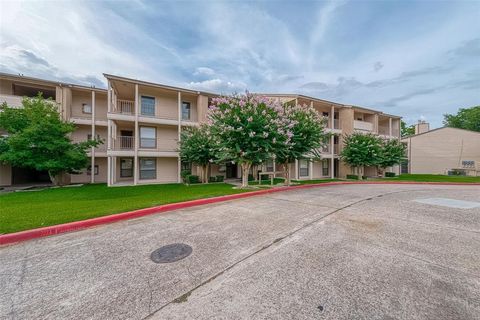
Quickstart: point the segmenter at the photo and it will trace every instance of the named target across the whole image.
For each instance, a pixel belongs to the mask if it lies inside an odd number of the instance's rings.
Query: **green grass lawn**
[[[382,181],[404,181],[425,182],[447,182],[470,183],[480,183],[480,177],[462,176],[452,176],[442,175],[420,174],[403,174],[396,177],[386,178],[379,179]]]
[[[250,190],[233,189],[231,185],[223,183],[187,186],[182,184],[173,184],[115,187],[108,187],[104,184],[85,185],[80,187],[67,187],[25,192],[20,192],[0,194],[0,233],[10,233],[30,229],[86,219],[164,204],[245,192]]]
[[[338,181],[342,181],[339,179],[315,179],[313,180],[292,180],[293,183],[298,184],[313,184],[324,183]]]

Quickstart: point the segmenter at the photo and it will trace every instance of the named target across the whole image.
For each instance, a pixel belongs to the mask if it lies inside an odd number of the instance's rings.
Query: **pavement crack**
[[[339,208],[336,208],[330,212],[318,218],[311,221],[292,231],[281,237],[277,238],[271,242],[263,246],[259,249],[251,253],[227,267],[219,272],[183,294],[167,303],[163,305],[143,318],[141,319],[148,319],[152,317],[152,316],[168,306],[174,303],[179,303],[186,302],[191,294],[198,289],[206,285],[217,278],[245,261],[269,248],[284,240],[328,217],[340,211],[358,204],[367,200],[369,198],[363,198],[359,200]],[[385,193],[381,195],[385,195],[402,192],[406,191],[399,191],[395,192]]]

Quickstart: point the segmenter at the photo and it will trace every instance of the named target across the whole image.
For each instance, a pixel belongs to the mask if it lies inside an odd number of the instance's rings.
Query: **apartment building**
[[[21,107],[23,97],[35,97],[40,91],[44,98],[51,98],[53,103],[58,106],[59,111],[63,119],[73,122],[77,128],[72,135],[72,140],[78,142],[96,137],[107,142],[107,90],[91,87],[15,75],[0,73],[0,103],[6,102],[10,106]],[[90,166],[80,174],[70,175],[68,183],[94,183],[107,181],[107,149],[104,143],[97,147],[90,150],[88,154],[90,158]],[[14,167],[4,164],[0,164],[0,186],[49,182],[48,173],[36,171],[28,168]]]
[[[42,91],[44,98],[51,98],[58,107],[63,119],[74,122],[77,129],[72,135],[72,141],[84,141],[93,137],[101,139],[104,143],[89,151],[90,165],[83,173],[70,175],[70,183],[88,183],[105,182],[110,186],[181,182],[181,170],[189,169],[196,175],[198,169],[180,161],[177,149],[181,131],[186,127],[198,125],[205,120],[210,100],[215,94],[153,83],[108,74],[104,74],[107,81],[107,90],[103,89],[0,73],[0,102],[5,102],[13,106],[20,106],[23,96],[32,97]],[[326,130],[332,134],[329,143],[320,151],[322,159],[308,160],[298,159],[290,168],[294,179],[344,178],[352,170],[339,160],[339,155],[343,147],[343,137],[353,132],[375,133],[385,138],[400,138],[400,117],[364,108],[332,102],[302,95],[290,94],[262,94],[271,98],[290,104],[310,105],[328,119]],[[48,174],[24,168],[16,168],[0,164],[0,185],[7,185],[48,181]],[[227,178],[237,178],[241,176],[240,167],[232,163],[221,165],[212,165],[211,175],[223,175]],[[277,165],[271,161],[263,165],[260,170],[272,172],[277,170]],[[372,176],[377,175],[376,168],[361,168],[363,175]],[[399,173],[399,167],[391,169]]]
[[[108,133],[107,148],[108,166],[107,181],[108,185],[139,184],[181,182],[181,176],[182,166],[177,149],[181,131],[184,127],[195,126],[205,120],[210,98],[214,97],[214,94],[163,85],[105,74],[108,84]],[[191,169],[188,164],[184,164],[183,169]]]
[[[266,96],[280,101],[284,103],[306,105],[312,106],[322,115],[327,118],[327,124],[326,131],[332,134],[329,143],[320,152],[321,156],[321,160],[298,160],[291,165],[292,179],[307,180],[329,178],[345,178],[347,174],[351,174],[351,168],[339,159],[339,155],[343,148],[343,137],[354,132],[369,133],[377,134],[385,139],[400,139],[400,127],[401,117],[387,114],[374,110],[356,106],[346,105],[302,95],[291,94],[287,95],[283,94],[263,94]],[[377,168],[373,167],[360,168],[360,174],[367,176],[377,176]],[[275,165],[269,162],[262,169],[268,171],[274,171]],[[400,173],[399,165],[388,169],[393,172]]]
[[[415,134],[401,139],[407,146],[408,164],[404,169],[404,173],[421,174],[452,174],[454,173],[472,176],[480,176],[480,132],[473,131],[455,128],[445,127],[430,130],[429,124],[425,122],[419,122],[415,127]]]

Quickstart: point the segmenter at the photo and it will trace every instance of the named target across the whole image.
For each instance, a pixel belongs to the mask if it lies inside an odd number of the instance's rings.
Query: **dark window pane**
[[[142,96],[141,99],[141,113],[142,115],[153,116],[155,115],[155,98],[151,97]]]

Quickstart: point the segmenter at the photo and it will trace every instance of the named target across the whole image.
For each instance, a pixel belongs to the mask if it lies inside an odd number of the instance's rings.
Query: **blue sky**
[[[347,104],[364,106],[403,116],[409,124],[423,118],[436,127],[440,126],[444,113],[456,112],[459,107],[480,105],[480,2],[474,1],[222,1],[202,1],[127,1],[0,2],[0,71],[91,85],[106,86],[102,73],[110,73],[150,81],[222,93],[237,91],[299,93]]]

